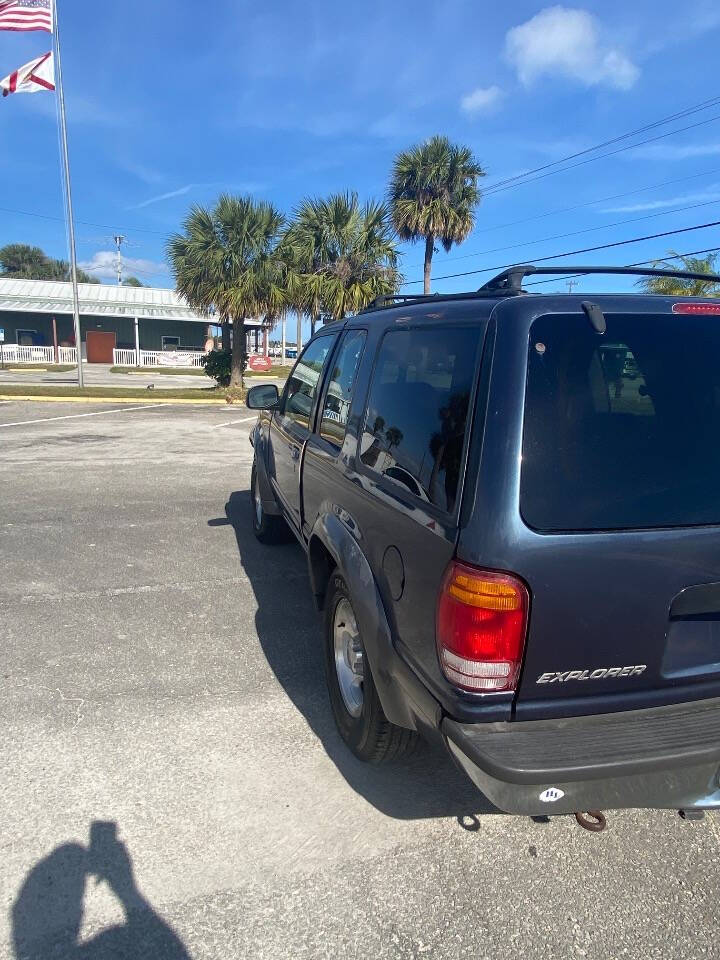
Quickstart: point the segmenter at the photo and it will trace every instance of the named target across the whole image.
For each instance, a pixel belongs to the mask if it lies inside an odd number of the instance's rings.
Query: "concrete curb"
[[[92,397],[29,395],[5,395],[0,392],[0,401],[25,401],[76,403],[138,404],[146,403],[155,405],[159,403],[171,405],[204,405],[227,406],[245,406],[241,403],[228,404],[225,399],[191,399],[163,398],[153,391],[152,396],[144,396],[140,398],[133,398],[121,397],[117,398],[107,397]]]

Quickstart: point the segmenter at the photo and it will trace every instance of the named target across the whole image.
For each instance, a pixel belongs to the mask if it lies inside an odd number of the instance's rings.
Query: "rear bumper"
[[[558,720],[481,724],[463,724],[445,717],[441,729],[451,752],[479,789],[499,808],[510,813],[529,815],[572,813],[577,811],[631,807],[703,809],[720,807],[720,698],[688,704]],[[550,790],[554,800],[540,799]]]

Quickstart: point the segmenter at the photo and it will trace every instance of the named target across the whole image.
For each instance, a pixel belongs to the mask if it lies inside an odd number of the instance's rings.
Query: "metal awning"
[[[84,316],[124,316],[143,319],[161,319],[218,324],[217,317],[196,313],[174,290],[160,288],[115,286],[108,284],[79,284],[80,313]],[[72,314],[73,308],[71,282],[47,281],[0,278],[0,312],[63,314]],[[263,326],[260,320],[245,320],[246,327]]]

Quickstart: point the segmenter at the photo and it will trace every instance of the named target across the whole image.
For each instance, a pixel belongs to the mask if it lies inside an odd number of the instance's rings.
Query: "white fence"
[[[1,348],[2,352],[2,357],[6,363],[46,363],[50,364],[54,363],[54,348],[45,346],[27,346],[12,344],[3,344]]]
[[[202,367],[201,359],[205,356],[204,351],[186,351],[182,350],[174,351],[148,351],[140,350],[140,366],[147,366],[193,367]]]
[[[59,363],[64,364],[77,364],[77,351],[75,347],[61,347],[58,348],[59,358]]]
[[[139,365],[137,362],[135,349],[114,349],[113,356],[114,364],[119,366],[166,367],[202,367],[201,359],[206,354],[202,351],[179,350],[175,351],[155,351],[139,350]]]
[[[128,349],[122,348],[113,350],[113,361],[115,365],[122,366],[136,366],[136,353],[134,349]]]

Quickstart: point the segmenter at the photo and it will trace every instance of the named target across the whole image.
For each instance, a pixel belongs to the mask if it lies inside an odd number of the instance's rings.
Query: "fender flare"
[[[267,515],[274,516],[281,515],[281,510],[277,503],[269,478],[267,469],[268,441],[267,433],[263,428],[263,422],[259,420],[252,432],[250,441],[255,451],[254,463],[256,470],[256,480],[261,497],[263,510]]]
[[[353,609],[357,619],[376,689],[386,717],[392,723],[410,729],[417,729],[416,716],[408,700],[407,683],[412,685],[410,669],[400,658],[393,645],[392,636],[384,606],[368,560],[354,537],[333,513],[325,513],[317,518],[310,537],[308,553],[311,584],[316,597],[324,595],[326,585],[318,583],[318,572],[312,561],[312,541],[317,538],[332,557],[338,572],[345,580],[353,601]],[[420,685],[416,678],[413,683]]]

